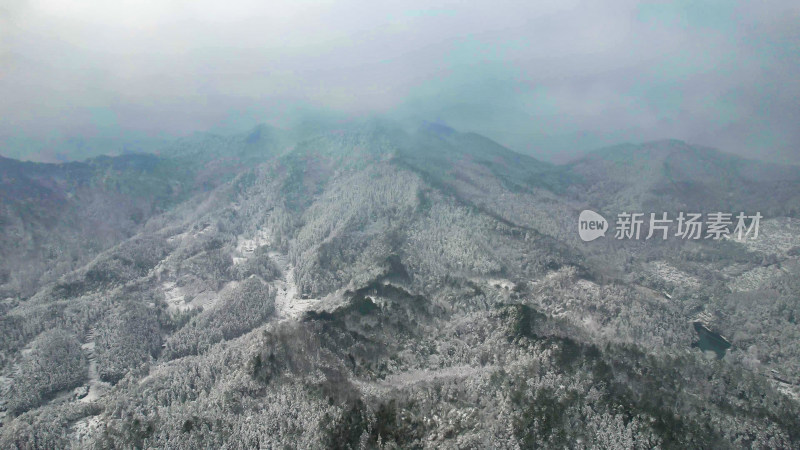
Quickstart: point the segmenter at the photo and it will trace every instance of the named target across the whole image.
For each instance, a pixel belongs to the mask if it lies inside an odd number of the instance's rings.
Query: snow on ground
[[[198,229],[185,231],[171,236],[166,239],[167,242],[171,244],[182,241],[188,238],[195,238],[205,234],[209,231],[210,227],[210,223],[205,223],[202,225],[202,229]]]
[[[98,416],[85,417],[77,421],[72,427],[70,442],[74,443],[75,448],[89,448],[90,440],[89,442],[89,437],[95,433],[100,431],[102,424],[99,414]]]
[[[165,240],[170,244],[171,244],[182,241],[185,237],[186,238],[189,234],[186,232],[178,234],[169,237]]]
[[[94,353],[95,345],[95,331],[93,328],[87,337],[88,341],[82,345],[82,348],[86,354],[89,362],[88,378],[88,394],[79,400],[82,402],[87,403],[96,400],[107,392],[112,386],[108,383],[100,380],[97,367],[96,357]]]
[[[684,272],[669,264],[663,261],[656,261],[648,264],[648,269],[658,277],[671,284],[678,286],[690,288],[699,288],[701,284],[700,280],[693,276]]]
[[[471,377],[482,373],[494,371],[496,367],[491,365],[474,367],[467,365],[459,365],[435,370],[412,370],[387,376],[384,380],[376,381],[364,381],[356,379],[352,380],[353,384],[361,390],[363,394],[377,396],[394,390],[398,390],[424,382],[429,382],[442,379],[465,378]]]
[[[789,385],[775,380],[771,380],[773,386],[780,392],[796,401],[800,401],[800,387],[796,386]]]
[[[184,311],[188,308],[185,302],[185,296],[181,287],[176,286],[176,282],[169,281],[162,283],[161,287],[165,295],[167,305],[170,310],[175,311]]]
[[[731,290],[736,291],[744,291],[755,290],[761,287],[764,283],[770,279],[781,275],[782,271],[778,268],[774,266],[764,267],[758,266],[733,278],[728,284]]]
[[[784,254],[794,247],[800,246],[800,219],[780,217],[760,221],[758,237],[754,239],[750,236],[740,241],[751,250],[769,254],[773,253],[778,254]]]
[[[511,281],[506,279],[496,278],[483,277],[481,278],[473,278],[472,281],[478,283],[485,283],[492,287],[506,290],[510,291],[515,288],[515,284]]]
[[[578,279],[575,284],[575,288],[581,292],[587,295],[595,296],[599,296],[601,292],[601,289],[599,285],[589,280],[583,279]]]
[[[272,245],[271,236],[268,230],[261,229],[256,232],[252,238],[245,238],[241,235],[237,237],[237,244],[233,258],[234,264],[239,264],[249,259],[257,248]]]
[[[198,294],[188,301],[184,290],[173,281],[164,281],[161,286],[169,311],[186,311],[192,309],[201,308],[204,310],[212,309],[217,303],[222,295],[238,286],[238,281],[227,282],[219,292],[211,291],[205,291]]]
[[[277,289],[276,302],[276,314],[279,319],[300,319],[306,311],[321,303],[319,299],[304,299],[300,297],[298,289],[294,281],[294,269],[288,260],[288,256],[272,250],[268,256],[277,263],[283,274],[283,278],[270,283]],[[177,285],[175,281],[165,281],[160,284],[170,311],[184,311],[199,307],[205,309],[212,308],[225,291],[236,287],[236,282],[230,282],[219,292],[206,291],[197,295],[190,299],[185,289]],[[237,237],[237,244],[232,255],[234,264],[240,264],[248,260],[258,248],[272,245],[271,233],[264,229],[259,229],[252,235],[248,237],[241,235]],[[171,237],[171,240],[183,239],[203,233],[204,229],[198,232],[184,233]]]
[[[319,299],[302,299],[298,294],[297,286],[294,281],[294,269],[288,261],[288,257],[277,252],[270,252],[269,257],[277,263],[283,274],[283,279],[274,281],[274,286],[278,289],[275,300],[276,312],[276,316],[280,319],[300,319],[306,311],[312,308],[315,304],[319,304]]]

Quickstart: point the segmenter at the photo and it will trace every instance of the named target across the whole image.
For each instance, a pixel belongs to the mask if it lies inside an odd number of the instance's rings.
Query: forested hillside
[[[253,163],[266,161],[283,151],[288,141],[277,131],[261,125],[243,136],[227,137],[208,135],[178,141],[166,147],[160,155],[134,154],[115,157],[99,157],[82,162],[51,164],[23,162],[0,157],[0,249],[4,257],[0,263],[0,297],[34,294],[37,287],[85,264],[100,252],[138,233],[148,220],[199,194],[206,193]]]
[[[0,245],[4,256],[0,316],[3,411],[0,444],[2,448],[608,448],[790,448],[800,446],[800,238],[800,178],[795,168],[771,166],[674,141],[608,148],[568,165],[552,165],[512,151],[480,135],[432,125],[413,130],[376,120],[308,134],[295,143],[297,134],[261,127],[236,138],[201,136],[155,154],[48,166],[0,160]],[[759,240],[615,240],[612,232],[595,242],[581,242],[577,232],[577,214],[589,207],[611,219],[621,211],[759,211],[764,215]],[[720,351],[705,347],[712,338],[729,345]]]

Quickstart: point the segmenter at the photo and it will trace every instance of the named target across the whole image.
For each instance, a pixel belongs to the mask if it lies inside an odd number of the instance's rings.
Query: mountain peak
[[[444,136],[451,136],[458,133],[455,129],[443,123],[439,122],[432,122],[424,121],[420,127],[420,131]]]
[[[268,125],[263,123],[256,126],[248,132],[244,139],[247,144],[256,144],[272,138],[275,129]]]

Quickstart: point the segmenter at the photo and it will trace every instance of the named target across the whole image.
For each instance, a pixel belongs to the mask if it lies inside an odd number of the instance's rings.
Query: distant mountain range
[[[675,140],[603,148],[567,165],[556,165],[514,152],[485,137],[430,123],[412,130],[381,119],[313,131],[279,130],[264,125],[238,136],[197,135],[154,153],[96,158],[81,162],[45,165],[0,158],[0,319],[4,416],[0,446],[201,447],[399,448],[662,447],[666,448],[791,447],[800,444],[800,323],[800,172],[797,168],[747,160]],[[576,231],[579,212],[592,209],[612,221],[620,212],[759,212],[763,215],[759,240],[616,240],[612,233],[594,242],[581,242]]]

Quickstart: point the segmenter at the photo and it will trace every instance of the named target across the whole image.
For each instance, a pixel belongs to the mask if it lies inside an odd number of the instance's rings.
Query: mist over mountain
[[[0,268],[2,448],[272,448],[527,448],[538,447],[663,448],[796,447],[800,441],[800,302],[800,174],[795,166],[764,163],[671,139],[603,148],[568,164],[551,164],[513,151],[481,135],[433,123],[411,126],[384,119],[283,129],[263,125],[237,135],[199,134],[170,143],[155,154],[127,155],[60,164],[29,163],[0,158]],[[761,212],[758,239],[615,239],[612,232],[592,243],[579,240],[577,217],[584,208],[597,211],[612,223],[620,212]]]
[[[0,54],[4,68],[0,86],[0,141],[4,157],[54,162],[59,155],[73,161],[109,152],[150,151],[162,141],[210,130],[218,134],[239,134],[263,121],[287,129],[309,112],[324,117],[393,114],[397,119],[440,120],[458,129],[476,131],[525,154],[562,163],[602,146],[674,138],[722,149],[741,156],[783,162],[800,163],[800,108],[800,63],[796,33],[800,9],[796,1],[699,3],[633,1],[608,4],[579,0],[530,4],[501,0],[490,2],[406,2],[387,4],[349,0],[323,3],[281,2],[268,4],[247,0],[228,2],[131,2],[104,4],[89,1],[68,7],[53,1],[30,2],[5,1],[0,18]]]
[[[665,449],[800,448],[800,3],[795,0],[696,2],[558,0],[547,2],[362,1],[6,0],[0,4],[0,449],[530,449]]]

